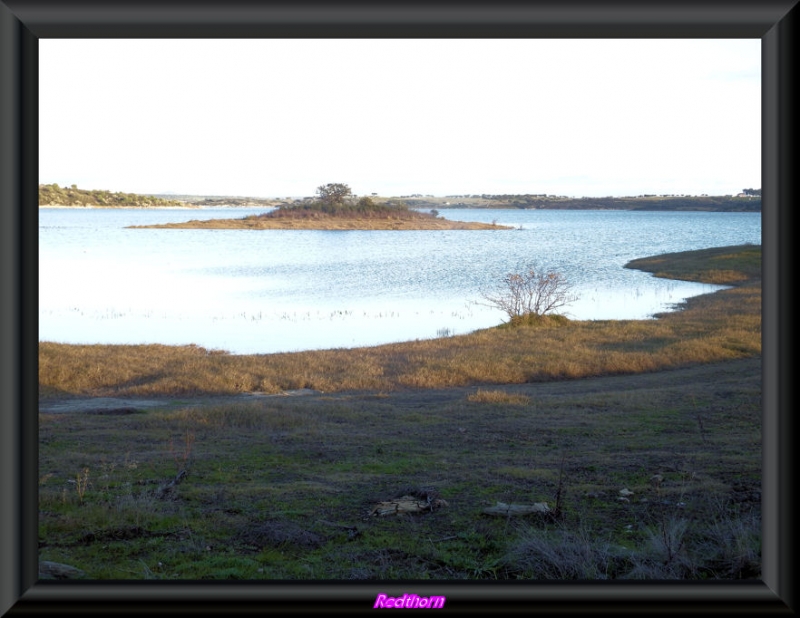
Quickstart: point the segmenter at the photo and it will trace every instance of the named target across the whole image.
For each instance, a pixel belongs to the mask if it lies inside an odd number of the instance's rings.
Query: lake
[[[481,305],[483,291],[495,291],[502,276],[534,264],[563,273],[580,298],[564,310],[573,320],[651,319],[654,313],[671,309],[686,298],[716,290],[721,286],[666,280],[623,267],[631,259],[663,253],[748,243],[761,245],[761,214],[753,213],[442,209],[439,214],[449,219],[489,222],[513,226],[514,230],[448,231],[339,231],[129,229],[125,226],[204,219],[244,217],[264,210],[228,208],[191,210],[40,208],[39,219],[39,340],[69,343],[137,344],[142,343],[189,344],[241,354],[365,346],[464,333],[501,324],[507,317],[498,309]]]

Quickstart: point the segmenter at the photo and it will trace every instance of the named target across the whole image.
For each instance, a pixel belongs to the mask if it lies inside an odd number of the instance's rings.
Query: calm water
[[[445,218],[493,222],[516,227],[508,231],[329,231],[161,230],[125,229],[127,225],[239,216],[260,212],[252,209],[160,210],[41,209],[39,213],[39,340],[73,343],[136,343],[193,344],[234,353],[257,353],[371,345],[463,333],[501,323],[505,314],[482,305],[481,291],[495,289],[500,276],[534,263],[563,272],[581,298],[566,309],[572,319],[646,319],[691,296],[717,290],[717,286],[662,280],[622,266],[629,260],[661,253],[746,243],[761,244],[761,216],[751,213],[475,210],[441,210]]]

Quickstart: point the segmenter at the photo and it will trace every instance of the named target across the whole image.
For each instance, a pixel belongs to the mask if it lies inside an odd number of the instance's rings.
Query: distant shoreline
[[[109,206],[87,205],[67,205],[45,204],[40,204],[39,208],[78,210],[127,210],[131,209],[140,210],[197,210],[205,208],[193,205],[181,206]]]
[[[360,197],[377,205],[386,204],[415,210],[484,209],[513,210],[581,210],[759,212],[763,209],[760,190],[746,189],[738,195],[656,195],[585,197],[573,197],[537,194],[501,194],[426,196],[417,194],[391,197]],[[143,195],[79,189],[74,185],[70,188],[63,188],[56,185],[39,185],[39,208],[131,208],[192,210],[210,208],[250,208],[259,209],[307,207],[314,198],[264,198],[233,196],[178,195]]]

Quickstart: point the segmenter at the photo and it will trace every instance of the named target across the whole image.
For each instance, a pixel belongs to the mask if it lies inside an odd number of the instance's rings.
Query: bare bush
[[[560,309],[577,299],[577,295],[571,294],[572,286],[561,273],[553,270],[545,271],[530,265],[523,273],[508,273],[502,279],[496,292],[483,292],[482,295],[489,305],[500,309],[506,313],[511,321],[526,316],[534,316],[538,317],[555,313]]]

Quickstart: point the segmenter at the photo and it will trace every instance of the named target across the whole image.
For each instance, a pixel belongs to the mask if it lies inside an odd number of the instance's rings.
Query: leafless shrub
[[[529,266],[522,272],[505,274],[501,280],[496,292],[482,292],[482,296],[490,306],[500,309],[512,320],[528,316],[542,316],[555,313],[578,298],[572,292],[572,286],[561,272],[550,270],[546,271],[535,266]]]

